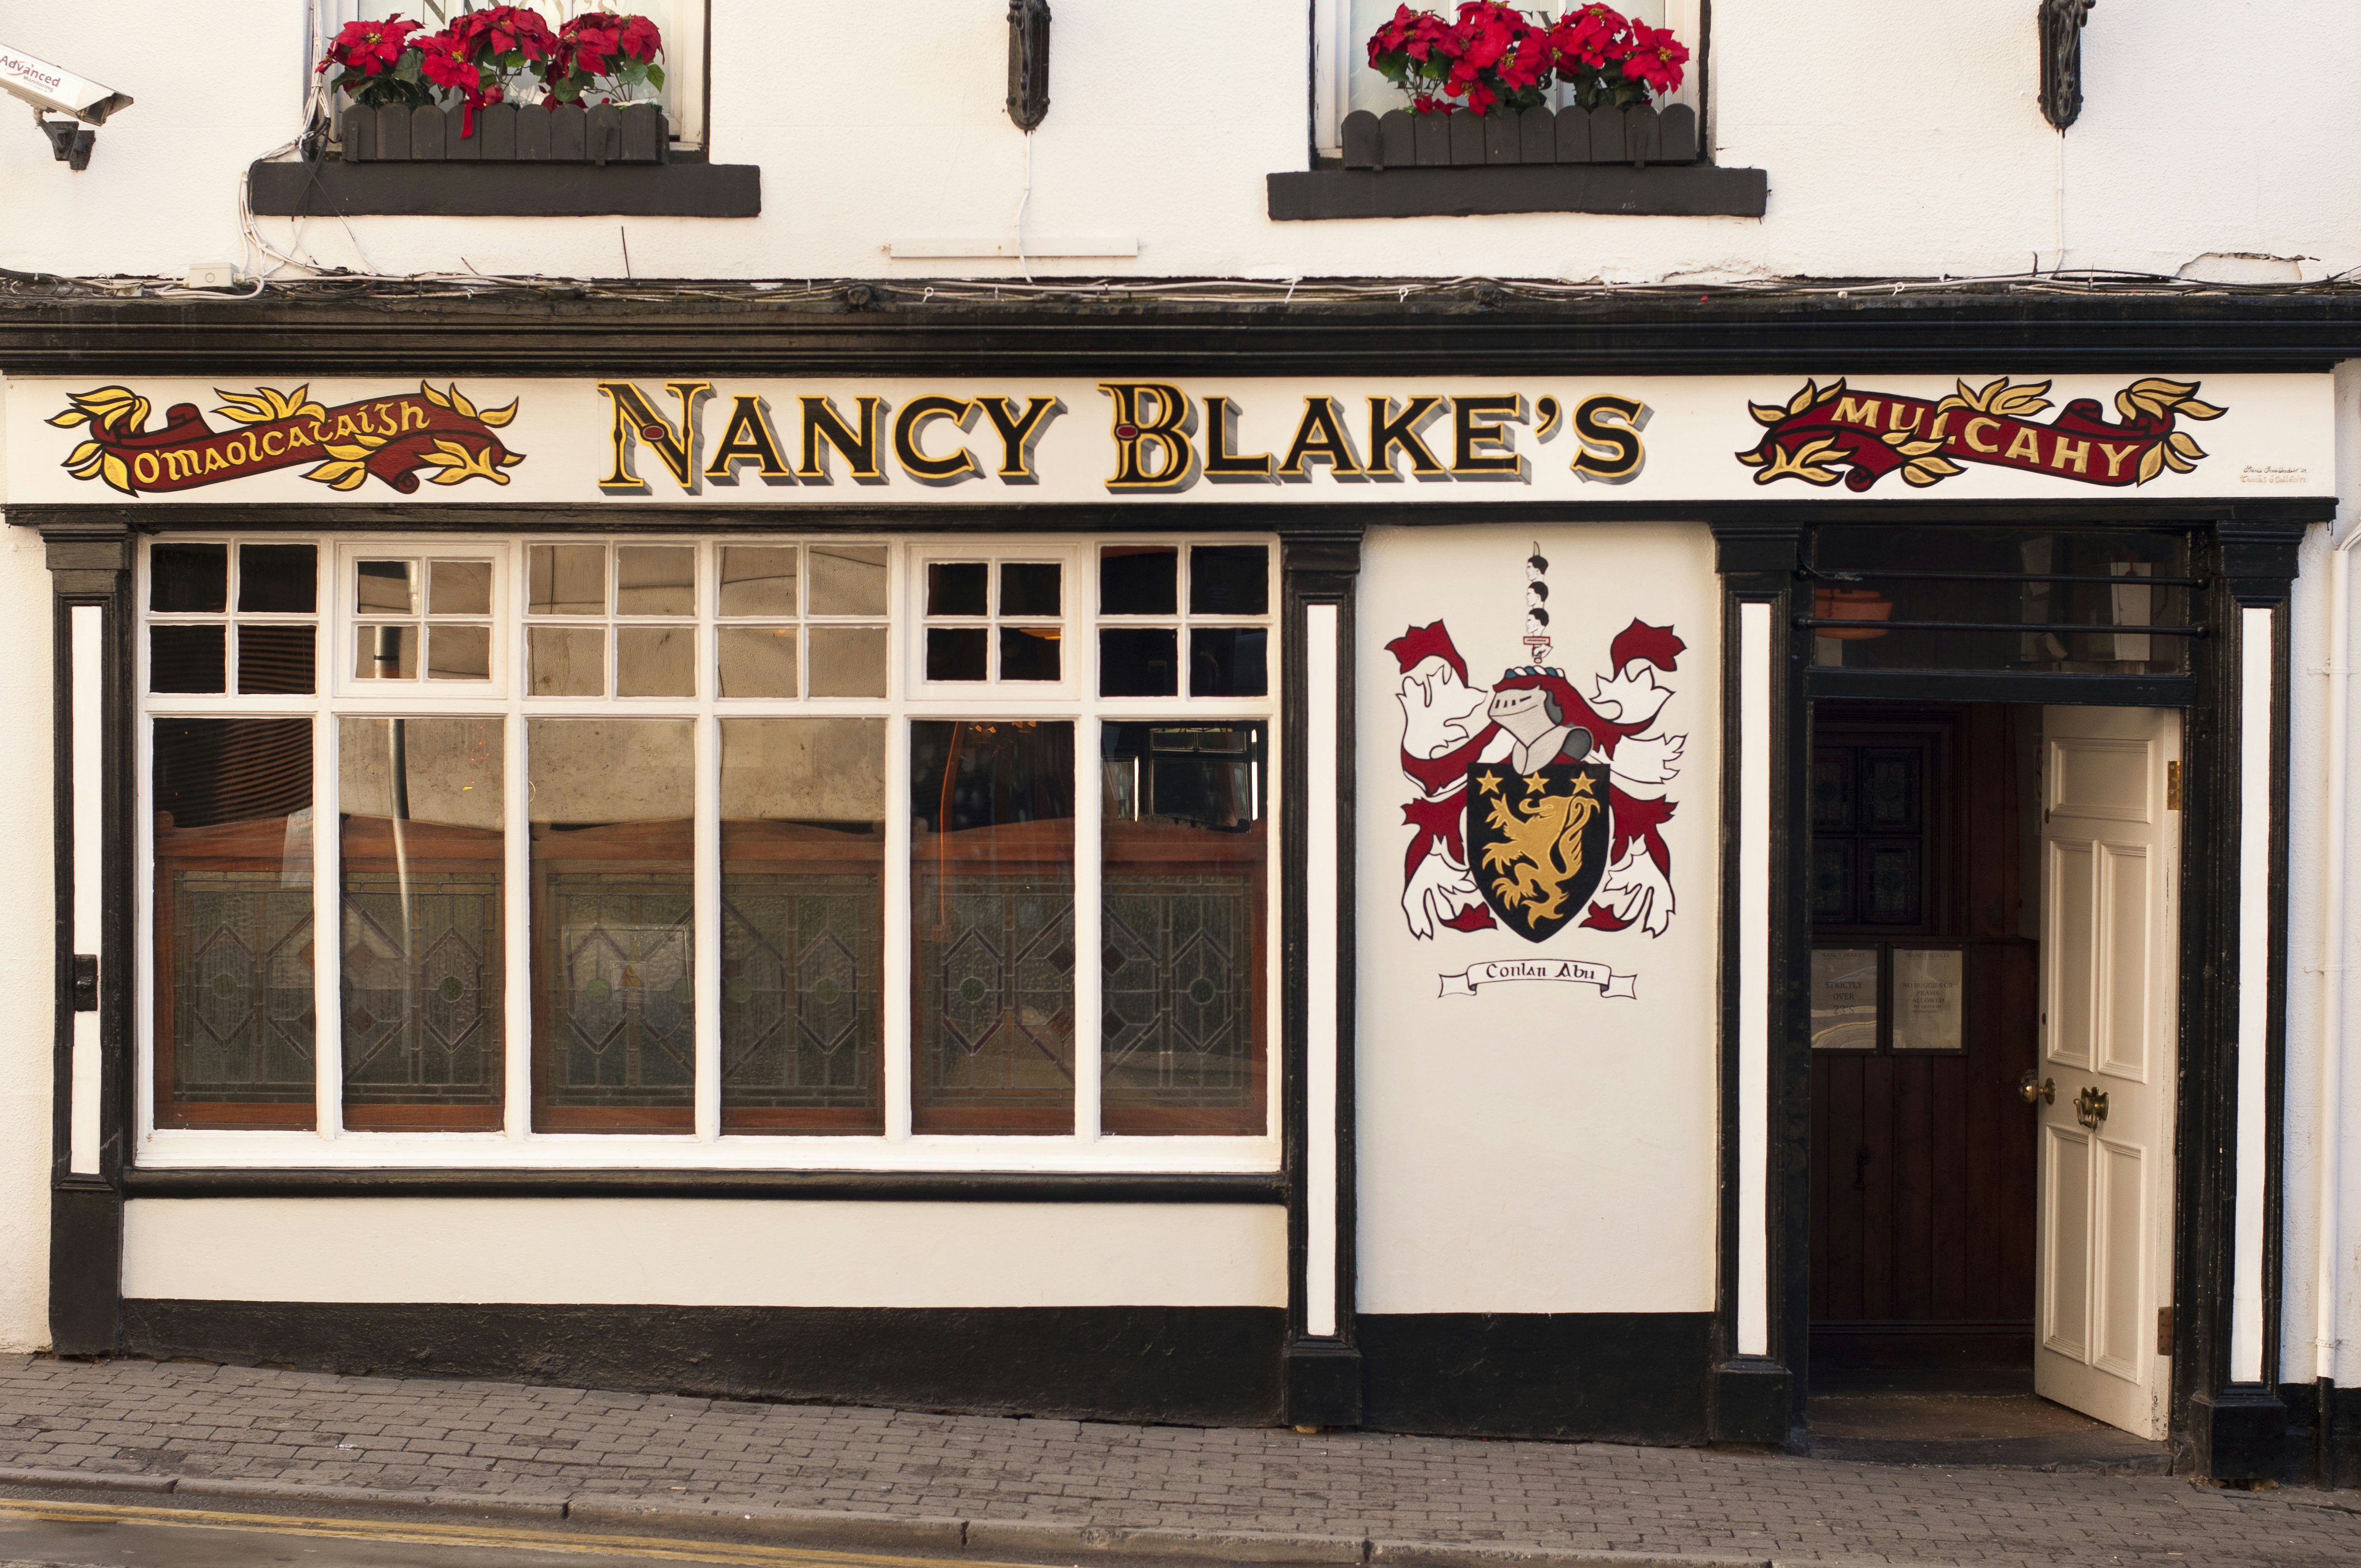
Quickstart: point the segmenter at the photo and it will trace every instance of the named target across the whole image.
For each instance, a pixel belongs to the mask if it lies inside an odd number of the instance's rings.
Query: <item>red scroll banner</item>
[[[2191,435],[2175,428],[2177,417],[2210,422],[2225,411],[2195,399],[2200,384],[2146,378],[2123,389],[2113,400],[2123,422],[2108,422],[2096,400],[2075,399],[2049,423],[2036,423],[2033,417],[2048,409],[2048,380],[2012,387],[2004,377],[1976,389],[1960,381],[1955,393],[1936,400],[1849,389],[1841,379],[1823,389],[1809,381],[1784,406],[1750,403],[1750,412],[1767,430],[1758,446],[1736,455],[1762,485],[1787,477],[1862,492],[1895,470],[1912,486],[1927,487],[1962,471],[1960,463],[1977,463],[2106,487],[2141,486],[2168,470],[2189,473],[2206,455]]]
[[[97,479],[126,494],[170,493],[310,463],[305,477],[346,492],[358,488],[372,475],[404,495],[418,489],[420,471],[432,470],[432,482],[450,486],[478,477],[507,485],[506,468],[522,461],[492,433],[514,419],[519,403],[480,411],[454,386],[442,392],[423,382],[419,392],[326,407],[309,397],[307,384],[290,392],[262,387],[250,393],[216,392],[225,401],[216,411],[242,428],[215,433],[192,403],[173,405],[161,430],[145,429],[151,404],[126,388],[115,386],[70,396],[70,407],[47,422],[61,429],[86,422],[90,435],[61,464],[78,479]]]

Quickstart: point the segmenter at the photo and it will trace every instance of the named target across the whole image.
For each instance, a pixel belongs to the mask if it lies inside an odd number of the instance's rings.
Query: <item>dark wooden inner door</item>
[[[2029,1368],[2035,1287],[2035,1120],[2015,1083],[2035,1060],[2037,1040],[2037,864],[2027,835],[2038,827],[2038,708],[1987,705],[1901,708],[1823,701],[1814,707],[1812,870],[1815,948],[1811,1249],[1812,1365],[1824,1371]]]

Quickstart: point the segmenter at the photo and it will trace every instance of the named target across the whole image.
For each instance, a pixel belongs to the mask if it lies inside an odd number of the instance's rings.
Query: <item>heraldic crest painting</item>
[[[1676,809],[1671,793],[1686,737],[1664,727],[1685,644],[1674,628],[1637,618],[1605,640],[1604,669],[1576,681],[1561,663],[1551,611],[1551,560],[1537,541],[1524,566],[1521,638],[1492,636],[1489,624],[1469,630],[1477,655],[1514,649],[1497,681],[1472,679],[1468,662],[1444,619],[1410,627],[1385,645],[1399,665],[1407,844],[1401,909],[1415,938],[1502,929],[1539,944],[1568,927],[1663,936],[1675,916],[1672,856],[1660,830]],[[1502,620],[1511,626],[1519,595],[1504,583]]]

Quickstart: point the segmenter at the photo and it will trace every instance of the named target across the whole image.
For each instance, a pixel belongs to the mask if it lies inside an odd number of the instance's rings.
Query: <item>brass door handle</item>
[[[2029,1105],[2037,1102],[2055,1103],[2055,1079],[2037,1079],[2036,1071],[2028,1069],[2018,1080],[2016,1087],[2021,1098]]]
[[[2073,1102],[2078,1120],[2085,1128],[2096,1131],[2105,1120],[2108,1113],[2108,1094],[2093,1086],[2086,1086]]]

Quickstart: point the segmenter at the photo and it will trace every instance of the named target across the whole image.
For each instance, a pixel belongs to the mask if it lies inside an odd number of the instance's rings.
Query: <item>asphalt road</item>
[[[262,1568],[278,1563],[296,1568],[635,1568],[676,1564],[730,1564],[755,1568],[923,1568],[941,1559],[614,1534],[500,1524],[450,1524],[418,1519],[292,1515],[173,1507],[0,1498],[0,1568]],[[961,1557],[963,1568],[989,1568]]]

